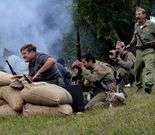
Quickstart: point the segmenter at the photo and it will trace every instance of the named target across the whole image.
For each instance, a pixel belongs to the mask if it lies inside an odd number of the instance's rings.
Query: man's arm
[[[137,39],[135,35],[133,35],[133,37],[130,42],[126,47],[127,48],[131,48],[134,44],[135,46],[135,44],[137,41]]]
[[[39,69],[32,79],[33,81],[39,78],[41,75],[43,73],[49,69],[53,67],[52,66],[56,63],[55,59],[54,59],[50,57],[48,58],[46,59],[48,60],[46,60],[44,65]]]
[[[83,65],[83,63],[77,60],[76,62],[77,66],[81,68],[82,72],[82,76],[86,79],[92,82],[100,81],[102,78],[111,72],[110,68],[106,68],[108,67],[103,65],[101,66],[99,66],[93,70],[93,72],[91,72],[91,71],[86,69]]]
[[[137,28],[138,24],[136,23],[134,26],[134,33],[132,38],[130,42],[126,47],[126,48],[130,48],[134,45],[136,44],[137,40],[136,33],[137,35]]]
[[[117,64],[121,67],[127,69],[129,69],[133,67],[135,60],[135,58],[133,54],[129,53],[127,54],[125,55],[127,55],[126,59],[128,60],[126,61],[122,60],[124,59],[119,58]]]
[[[155,23],[153,22],[151,22],[151,27],[150,25],[151,29],[150,28],[151,32],[151,33],[155,34]]]

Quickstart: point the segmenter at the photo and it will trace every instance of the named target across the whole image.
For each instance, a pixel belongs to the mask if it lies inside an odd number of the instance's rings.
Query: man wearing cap
[[[135,43],[136,45],[136,59],[135,66],[136,84],[138,89],[137,89],[138,91],[141,90],[142,86],[142,75],[144,67],[145,67],[145,88],[145,92],[149,94],[151,93],[153,85],[154,85],[154,81],[155,73],[154,75],[155,69],[155,23],[152,22],[146,19],[146,13],[144,9],[142,8],[137,8],[135,14],[137,21],[134,28],[134,33],[133,37],[131,41],[127,47],[132,47]]]
[[[115,62],[118,68],[120,73],[119,72],[119,77],[121,82],[120,82],[123,86],[130,87],[130,84],[134,84],[133,83],[135,80],[134,68],[135,60],[135,56],[130,51],[126,50],[124,42],[117,41],[115,48],[118,56],[116,56]]]

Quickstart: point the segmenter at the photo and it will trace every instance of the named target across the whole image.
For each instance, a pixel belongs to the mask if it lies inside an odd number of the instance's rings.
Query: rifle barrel
[[[15,71],[13,69],[8,60],[6,60],[6,62],[8,65],[12,74],[13,75],[17,75]]]
[[[80,62],[81,60],[81,53],[80,40],[80,34],[79,27],[77,27],[77,58]]]

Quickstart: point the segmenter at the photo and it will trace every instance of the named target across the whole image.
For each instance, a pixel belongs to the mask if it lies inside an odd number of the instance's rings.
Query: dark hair
[[[85,53],[87,54],[82,55],[82,59],[85,59],[88,63],[91,59],[94,64],[96,61],[94,56],[90,53]]]
[[[27,51],[30,51],[28,52],[32,51],[36,52],[36,47],[32,44],[25,44],[20,50],[21,53],[22,51],[27,49]]]

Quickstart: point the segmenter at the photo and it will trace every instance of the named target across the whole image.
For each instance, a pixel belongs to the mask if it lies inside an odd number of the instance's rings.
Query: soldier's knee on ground
[[[101,104],[100,102],[103,102],[103,104],[106,99],[106,94],[103,92],[101,92],[99,93],[95,96],[93,97],[95,98],[93,98],[89,101],[85,107],[85,109],[89,109],[94,107],[95,106],[100,103]]]

